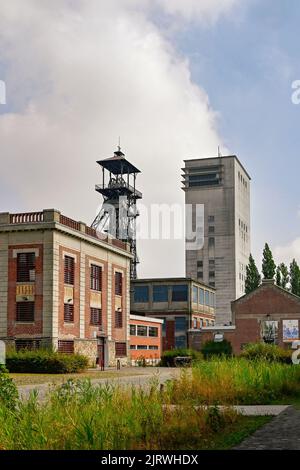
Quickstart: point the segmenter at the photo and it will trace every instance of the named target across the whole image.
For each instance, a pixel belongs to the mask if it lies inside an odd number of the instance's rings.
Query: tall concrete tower
[[[216,288],[216,324],[228,324],[231,320],[231,302],[244,294],[246,269],[250,252],[250,177],[236,156],[220,156],[215,158],[209,158],[185,160],[183,180],[185,195],[185,203],[192,205],[193,220],[195,220],[196,204],[204,204],[204,247],[197,251],[186,247],[186,276],[194,278]]]

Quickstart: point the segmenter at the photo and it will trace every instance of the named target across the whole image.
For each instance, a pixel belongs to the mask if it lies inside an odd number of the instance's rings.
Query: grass
[[[246,405],[263,404],[270,404],[285,397],[291,399],[299,394],[300,388],[300,368],[290,365],[260,360],[254,361],[239,358],[223,359],[215,359],[208,361],[199,361],[189,373],[184,371],[179,379],[169,382],[168,389],[166,393],[172,403],[183,403],[190,400],[195,404],[220,404],[235,405],[242,404]]]
[[[32,393],[28,401],[18,401],[15,409],[9,409],[2,405],[0,409],[0,450],[35,450],[42,449],[67,450],[71,449],[94,450],[140,450],[225,449],[237,444],[259,427],[267,422],[269,418],[241,416],[229,407],[220,412],[215,406],[209,409],[196,409],[190,404],[183,404],[171,410],[164,406],[164,397],[159,391],[158,383],[153,383],[147,392],[141,388],[125,389],[121,387],[109,385],[93,387],[89,380],[72,381],[71,380],[52,391],[46,402],[39,403],[36,392]]]
[[[80,373],[64,374],[54,374],[14,373],[10,373],[9,375],[17,386],[28,385],[36,385],[48,383],[55,384],[60,384],[70,379],[110,379],[122,377],[142,375],[149,373],[149,369],[138,369],[134,371],[132,370],[108,371],[88,371]]]

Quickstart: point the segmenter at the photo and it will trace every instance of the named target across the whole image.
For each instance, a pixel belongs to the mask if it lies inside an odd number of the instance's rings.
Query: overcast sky
[[[185,194],[180,190],[182,159],[217,155],[218,144],[224,153],[237,154],[252,176],[252,248],[258,260],[264,242],[269,241],[279,261],[295,256],[300,260],[300,212],[298,164],[300,107],[291,103],[291,83],[300,77],[299,49],[296,41],[300,19],[300,4],[295,0],[144,0],[0,0],[0,79],[5,81],[7,89],[7,105],[0,105],[0,211],[22,212],[54,207],[70,217],[91,223],[101,201],[93,186],[101,180],[95,160],[111,156],[121,135],[121,145],[128,158],[143,171],[137,185],[143,193],[146,207],[153,203],[183,204]],[[139,241],[139,276],[184,275],[184,240],[171,241]]]

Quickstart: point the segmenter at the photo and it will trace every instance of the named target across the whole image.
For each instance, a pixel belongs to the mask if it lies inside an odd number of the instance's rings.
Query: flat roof
[[[216,160],[220,160],[230,158],[234,158],[239,164],[246,174],[248,177],[250,181],[251,179],[251,178],[249,174],[239,159],[236,155],[228,155],[226,156],[214,157],[210,157],[187,159],[184,160],[185,164],[187,162],[199,161]]]
[[[204,287],[214,291],[216,290],[215,288],[195,279],[188,277],[167,277],[165,278],[142,278],[131,280],[131,283],[141,283],[162,282],[170,283],[174,282],[193,282]]]
[[[143,321],[157,323],[163,324],[164,322],[164,320],[156,318],[140,315],[138,315],[130,314],[130,320]]]

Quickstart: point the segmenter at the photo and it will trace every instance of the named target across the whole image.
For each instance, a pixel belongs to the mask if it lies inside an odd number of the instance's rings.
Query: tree
[[[289,276],[288,267],[283,263],[281,263],[279,267],[280,267],[281,275],[281,287],[285,289],[287,288],[287,284],[289,283]]]
[[[263,251],[262,272],[265,280],[266,279],[274,279],[276,267],[276,265],[274,261],[272,253],[267,243],[266,243]]]
[[[258,270],[253,257],[251,253],[249,257],[249,262],[246,268],[245,290],[246,295],[247,294],[251,292],[257,288],[260,285],[261,281],[261,277]]]
[[[282,282],[281,277],[281,273],[280,266],[277,266],[276,273],[276,285],[280,287],[281,287]]]
[[[295,259],[294,258],[292,262],[290,265],[290,278],[291,292],[296,295],[300,296],[300,269]]]

